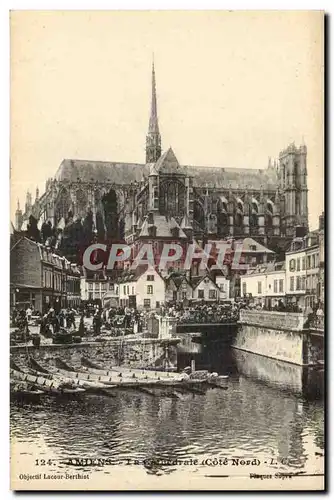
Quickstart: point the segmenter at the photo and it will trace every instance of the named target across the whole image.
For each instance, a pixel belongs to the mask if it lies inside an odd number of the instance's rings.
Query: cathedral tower
[[[286,236],[294,236],[295,226],[301,226],[308,227],[308,200],[307,177],[307,163],[306,165],[307,150],[305,145],[301,145],[298,149],[293,142],[288,148],[280,153],[280,168],[281,188],[284,194],[284,215],[283,219],[284,223]]]
[[[156,87],[155,74],[154,61],[152,67],[152,90],[151,107],[151,111],[149,123],[148,133],[146,137],[146,163],[154,163],[160,158],[161,154],[161,138],[158,123],[157,108]]]
[[[20,230],[23,222],[23,216],[22,211],[20,208],[20,204],[18,199],[17,201],[17,208],[15,214],[15,228],[18,232]]]

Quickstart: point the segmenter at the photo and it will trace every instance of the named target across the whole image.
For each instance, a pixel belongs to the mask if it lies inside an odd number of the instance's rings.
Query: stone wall
[[[238,332],[233,347],[279,360],[301,365],[308,365],[308,332],[303,329],[306,319],[305,315],[298,313],[286,313],[263,311],[257,311],[241,310]]]
[[[177,367],[177,355],[176,346],[179,340],[170,341],[154,339],[125,339],[123,342],[119,340],[102,342],[101,343],[95,342],[64,345],[50,344],[38,347],[30,346],[26,347],[16,346],[11,346],[11,354],[12,358],[24,361],[27,357],[27,353],[37,360],[49,362],[53,363],[55,358],[59,357],[70,365],[80,366],[81,362],[81,357],[85,357],[96,363],[100,364],[107,369],[113,366],[117,366],[121,363],[128,366],[137,367],[162,367],[166,358],[168,359],[168,367]]]
[[[265,382],[269,386],[289,389],[290,391],[300,393],[303,389],[303,375],[304,367],[274,359],[235,349],[234,352],[234,357],[238,368],[238,372],[257,381]]]
[[[319,361],[323,361],[324,359],[324,338],[323,334],[314,333],[310,332],[308,336],[308,360],[309,364],[315,364]]]
[[[272,328],[246,324],[240,326],[233,347],[272,358],[300,365],[304,364],[303,352],[304,336],[303,332],[282,331]]]

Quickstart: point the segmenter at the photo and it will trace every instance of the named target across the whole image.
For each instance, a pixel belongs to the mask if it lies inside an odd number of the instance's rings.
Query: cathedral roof
[[[261,185],[266,189],[276,189],[278,180],[275,169],[248,169],[195,166],[180,166],[172,149],[170,147],[160,158],[156,164],[148,164],[112,162],[80,160],[64,159],[57,171],[55,177],[59,181],[69,181],[76,182],[79,177],[82,182],[109,182],[122,185],[141,181],[150,174],[176,174],[187,175],[193,177],[193,187],[204,187],[220,189],[244,189],[246,188],[256,190],[260,189]]]
[[[206,185],[209,188],[226,189],[230,187],[233,189],[260,189],[261,184],[266,189],[275,189],[277,186],[278,180],[276,172],[274,169],[258,169],[236,168],[206,167],[204,166],[186,166],[188,174],[193,177],[193,183],[194,187],[202,187]]]
[[[171,147],[158,159],[155,165],[155,171],[161,174],[181,174],[185,175],[184,169],[180,165]]]
[[[74,182],[78,180],[79,177],[82,182],[109,182],[117,184],[129,184],[132,182],[140,182],[144,176],[147,176],[149,172],[149,166],[144,164],[116,162],[94,161],[80,160],[64,159],[57,171],[55,177],[59,181],[65,181],[65,180]]]

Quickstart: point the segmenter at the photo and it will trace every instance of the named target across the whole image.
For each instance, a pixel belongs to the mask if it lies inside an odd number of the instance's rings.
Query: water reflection
[[[59,459],[67,460],[71,457],[110,458],[116,464],[136,461],[151,474],[170,474],[186,466],[165,465],[155,463],[164,460],[217,457],[252,459],[256,457],[281,470],[306,470],[315,464],[322,469],[314,457],[320,457],[324,448],[323,409],[322,401],[308,401],[299,391],[299,378],[288,369],[274,363],[271,370],[267,359],[262,366],[250,358],[231,351],[225,351],[220,357],[226,364],[219,364],[215,354],[211,354],[212,369],[220,368],[220,372],[230,372],[230,378],[227,390],[211,389],[204,395],[186,395],[183,400],[156,398],[143,394],[119,392],[115,398],[87,395],[77,400],[45,399],[38,405],[11,403],[11,433],[16,442],[23,444],[30,443],[36,455],[41,448]],[[196,473],[200,465],[187,466],[187,472]],[[106,466],[101,468],[106,474],[111,470]],[[287,391],[287,383],[290,379],[291,387]],[[203,365],[209,361],[203,357]]]

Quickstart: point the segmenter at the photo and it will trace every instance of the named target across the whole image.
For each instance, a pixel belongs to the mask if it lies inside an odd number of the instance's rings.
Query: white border
[[[90,1],[81,0],[80,5],[72,0],[60,0],[56,1],[38,0],[27,2],[23,0],[3,0],[0,5],[0,38],[1,86],[0,99],[1,147],[0,151],[2,176],[0,184],[1,222],[1,245],[0,249],[2,266],[1,306],[0,316],[3,320],[1,331],[1,350],[2,358],[0,363],[2,387],[1,395],[2,399],[0,436],[1,448],[0,446],[1,465],[0,486],[1,498],[9,498],[13,495],[9,490],[9,441],[8,430],[9,414],[8,391],[7,387],[9,359],[8,354],[8,346],[9,276],[9,182],[8,170],[9,162],[9,10],[16,10],[162,10],[215,10],[256,10],[260,9],[269,10],[324,10],[329,14],[333,13],[333,2],[328,0],[320,2],[308,0],[300,1],[284,0],[268,2],[264,1],[255,1],[250,3],[244,0],[225,1],[221,0],[192,1],[182,0],[162,0],[158,3],[152,0],[148,1],[123,0],[113,1],[102,0]],[[329,205],[331,198],[330,194],[334,192],[334,182],[333,165],[329,163],[330,158],[327,152],[327,182]],[[329,236],[326,244],[332,243],[334,218],[328,221]],[[327,310],[334,310],[334,294],[330,294],[327,305]],[[332,359],[334,341],[330,338],[328,344],[329,351],[328,358]],[[329,129],[328,144],[334,144],[333,129]],[[329,43],[330,59],[329,64],[333,62],[333,47],[330,39]],[[329,402],[333,400],[329,377]],[[331,423],[328,417],[328,433],[331,437]],[[332,206],[328,206],[327,217],[332,213]],[[329,123],[332,109],[327,109]],[[292,493],[283,496],[286,498],[293,497]],[[332,331],[328,328],[327,334],[331,337]],[[71,498],[66,493],[62,498]],[[225,497],[236,497],[226,493]],[[48,496],[57,498],[55,493]],[[332,277],[332,272],[328,273],[328,278]],[[119,498],[125,498],[130,495],[123,495]],[[321,496],[316,492],[313,497]],[[329,79],[329,67],[326,72]],[[331,439],[326,444],[330,447]],[[181,497],[181,495],[173,495],[173,497]],[[331,254],[328,249],[327,255]]]

